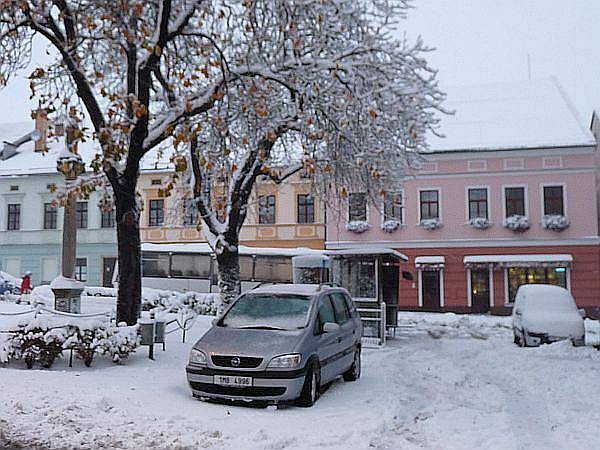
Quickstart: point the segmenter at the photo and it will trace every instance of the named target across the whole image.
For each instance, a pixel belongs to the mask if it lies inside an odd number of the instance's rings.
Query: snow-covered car
[[[515,344],[522,346],[537,346],[543,343],[549,343],[561,340],[570,339],[576,345],[583,345],[585,332],[584,327],[583,310],[578,310],[573,298],[567,290],[559,286],[530,284],[521,286],[517,292],[512,314],[512,322]]]
[[[213,398],[249,401],[260,401],[277,404],[295,401],[297,405],[309,407],[319,398],[321,387],[341,376],[347,381],[356,381],[361,375],[361,347],[362,327],[360,318],[348,292],[344,288],[311,284],[274,284],[259,287],[245,293],[234,302],[193,347],[186,370],[188,381],[194,397],[208,399]]]

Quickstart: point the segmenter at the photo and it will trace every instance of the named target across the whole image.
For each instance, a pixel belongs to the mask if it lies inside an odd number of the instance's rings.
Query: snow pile
[[[460,315],[453,313],[430,313],[426,314],[407,312],[400,312],[398,318],[398,323],[400,327],[411,328],[420,334],[425,333],[435,339],[444,338],[473,338],[485,340],[492,336],[506,335],[507,330],[512,330],[511,318],[502,316],[475,315],[471,314],[467,315]]]
[[[88,296],[115,297],[117,297],[117,288],[104,287],[86,286],[84,289],[84,294]]]
[[[503,224],[504,227],[513,231],[518,232],[524,232],[530,228],[530,224],[529,220],[526,216],[518,215],[513,215],[504,219]]]
[[[395,219],[385,220],[381,225],[381,228],[384,232],[391,233],[395,231],[400,227],[401,223],[401,222]]]
[[[16,277],[15,277],[8,273],[3,271],[0,271],[0,282],[5,281],[6,281],[18,287],[22,286],[20,285],[22,280]]]
[[[190,291],[182,293],[172,291],[144,288],[143,291],[142,310],[147,311],[155,309],[171,312],[177,312],[181,310],[188,310],[194,314],[207,315],[216,315],[220,302],[220,295],[215,293],[201,293]]]
[[[544,215],[542,218],[542,227],[549,230],[558,231],[562,231],[569,227],[570,223],[567,217],[563,215]]]
[[[442,227],[442,223],[439,218],[435,218],[431,219],[424,219],[420,221],[418,226],[424,229],[429,230],[435,230]]]
[[[469,222],[472,227],[478,229],[486,229],[490,227],[491,225],[490,221],[486,218],[480,217],[475,217],[477,218],[472,218]]]
[[[354,220],[356,221],[351,221],[346,224],[346,230],[352,232],[359,234],[364,232],[368,230],[370,228],[370,224],[366,221],[360,220]]]

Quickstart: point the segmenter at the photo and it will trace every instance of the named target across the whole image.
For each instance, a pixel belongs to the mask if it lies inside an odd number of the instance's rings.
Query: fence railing
[[[363,324],[363,344],[381,346],[385,345],[386,339],[386,306],[385,302],[378,303],[375,301],[355,301],[359,315]]]

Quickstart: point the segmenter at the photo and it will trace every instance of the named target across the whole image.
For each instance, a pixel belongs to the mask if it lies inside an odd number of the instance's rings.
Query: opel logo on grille
[[[239,366],[241,362],[240,358],[238,357],[235,357],[231,358],[231,365],[235,367]]]

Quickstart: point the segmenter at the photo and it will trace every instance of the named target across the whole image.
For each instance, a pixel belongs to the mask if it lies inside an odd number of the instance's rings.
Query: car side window
[[[319,302],[319,305],[317,321],[315,333],[319,335],[322,331],[324,324],[329,322],[332,323],[336,323],[334,309],[332,304],[328,296],[324,296]]]
[[[341,325],[348,321],[350,318],[350,312],[344,296],[342,293],[333,293],[329,295],[332,300],[334,307],[336,319],[336,322]]]
[[[348,308],[350,312],[350,316],[353,318],[358,318],[359,316],[358,312],[355,305],[353,301],[350,296],[345,295],[344,297],[345,297],[348,307]]]

